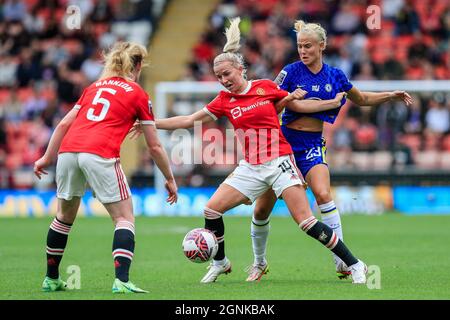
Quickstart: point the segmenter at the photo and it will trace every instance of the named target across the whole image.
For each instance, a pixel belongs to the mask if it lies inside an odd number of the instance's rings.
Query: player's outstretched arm
[[[305,100],[294,100],[288,103],[286,107],[291,110],[296,112],[303,113],[311,113],[324,111],[337,108],[341,106],[343,100],[348,94],[344,92],[341,92],[336,95],[334,99],[326,100],[315,100],[311,99]]]
[[[165,185],[169,195],[166,201],[171,204],[176,203],[178,195],[177,192],[177,186],[172,172],[167,154],[165,150],[162,146],[158,137],[156,128],[152,125],[141,125],[141,126],[150,154],[158,168],[160,169],[164,176],[166,180],[166,184]]]
[[[301,89],[297,89],[282,99],[276,102],[275,106],[277,113],[279,113],[290,103],[296,100],[300,100],[304,98],[308,92]]]
[[[178,129],[183,129],[192,128],[196,122],[200,122],[204,123],[209,122],[215,120],[203,110],[200,110],[188,116],[179,116],[163,119],[156,119],[156,125],[157,129],[173,130]]]
[[[163,119],[159,119],[155,120],[155,122],[157,129],[171,130],[180,129],[185,129],[192,128],[196,122],[206,123],[214,120],[212,117],[202,110],[188,116],[179,116]],[[143,133],[142,126],[139,120],[136,121],[128,133],[130,139],[136,139]]]
[[[403,91],[379,92],[371,92],[361,91],[355,87],[354,87],[348,91],[348,97],[351,101],[360,106],[375,106],[384,103],[384,102],[397,100],[402,101],[408,106],[412,104],[412,98],[407,92]]]
[[[73,109],[66,114],[66,115],[59,123],[56,127],[50,139],[48,146],[44,155],[34,163],[34,173],[40,180],[42,174],[48,174],[44,169],[49,166],[53,162],[56,157],[62,141],[65,135],[78,114],[79,109]]]

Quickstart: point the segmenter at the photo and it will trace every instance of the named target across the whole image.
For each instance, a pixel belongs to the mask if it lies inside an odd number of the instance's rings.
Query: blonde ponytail
[[[241,20],[239,16],[235,18],[230,20],[230,25],[225,31],[225,35],[227,40],[225,45],[223,49],[223,53],[219,54],[214,60],[214,65],[226,61],[230,62],[236,67],[242,66],[243,68],[244,78],[246,70],[243,56],[237,52],[240,50],[240,35],[239,24]]]
[[[141,45],[135,43],[125,42],[117,42],[106,55],[104,52],[104,69],[100,77],[100,79],[116,76],[126,78],[132,78],[136,67],[140,64],[142,65],[147,55],[147,51],[145,47]]]
[[[240,47],[240,33],[239,24],[241,20],[239,16],[235,18],[230,20],[230,26],[225,31],[225,33],[227,41],[223,49],[224,54],[225,53],[229,52],[233,53],[238,52],[238,51]]]
[[[297,34],[304,33],[311,34],[316,36],[319,42],[323,41],[326,46],[327,38],[326,31],[320,24],[314,23],[306,23],[302,20],[296,20],[294,24],[294,28],[297,33]]]

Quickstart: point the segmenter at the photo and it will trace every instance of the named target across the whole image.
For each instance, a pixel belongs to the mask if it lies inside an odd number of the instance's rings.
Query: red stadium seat
[[[447,135],[443,137],[442,142],[442,149],[445,151],[449,151],[450,153],[450,134],[447,134]]]
[[[6,158],[5,165],[8,170],[15,170],[21,167],[23,163],[22,161],[22,157],[20,153],[9,153],[11,154],[7,154]]]
[[[32,10],[36,5],[39,1],[40,0],[26,0],[28,1],[24,1],[27,11],[27,12],[31,12]]]
[[[405,134],[399,138],[399,142],[405,145],[410,148],[412,152],[416,152],[421,148],[422,140],[421,136],[417,134]]]
[[[440,80],[448,80],[450,77],[450,71],[447,67],[443,66],[437,66],[434,71],[435,71],[435,77]]]
[[[1,104],[7,101],[10,95],[10,90],[6,89],[0,89],[0,104]]]
[[[28,87],[26,87],[18,90],[17,95],[18,100],[24,103],[33,95],[33,91],[32,88]]]

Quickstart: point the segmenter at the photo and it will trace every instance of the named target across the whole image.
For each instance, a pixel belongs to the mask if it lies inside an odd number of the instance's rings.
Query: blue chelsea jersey
[[[333,99],[337,93],[349,91],[353,86],[341,70],[330,66],[324,63],[322,69],[316,74],[312,73],[303,62],[299,61],[288,65],[279,73],[275,81],[279,85],[281,89],[292,92],[299,88],[308,92],[304,99],[326,100]],[[285,109],[282,115],[282,125],[285,125],[303,116],[313,117],[329,123],[334,123],[341,108],[347,100],[343,99],[340,107],[325,111],[313,113],[300,113]]]

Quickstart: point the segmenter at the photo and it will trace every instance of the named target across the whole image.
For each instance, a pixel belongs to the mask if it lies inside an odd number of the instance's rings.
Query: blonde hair
[[[326,30],[319,24],[315,23],[306,23],[302,20],[296,20],[294,26],[294,28],[297,33],[298,34],[303,33],[312,34],[316,36],[320,43],[321,42],[323,41],[326,46],[327,40]]]
[[[145,66],[144,60],[147,55],[147,49],[143,46],[139,44],[128,42],[118,42],[112,47],[108,53],[103,53],[104,63],[104,69],[99,79],[115,76],[126,78],[133,78],[133,73],[138,65]]]
[[[222,62],[227,61],[232,62],[233,66],[237,67],[242,66],[244,69],[244,76],[246,71],[243,55],[239,54],[238,52],[240,48],[240,35],[239,24],[241,20],[239,16],[235,18],[230,20],[230,26],[225,29],[225,35],[227,40],[222,53],[215,57],[213,64],[215,65]]]

